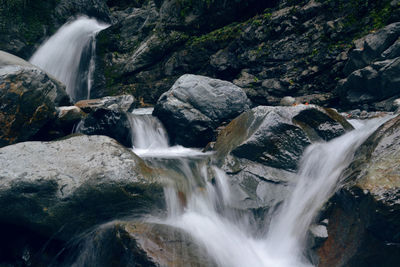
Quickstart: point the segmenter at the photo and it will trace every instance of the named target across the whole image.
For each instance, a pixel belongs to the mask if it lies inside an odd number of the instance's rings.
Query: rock
[[[71,237],[101,223],[124,216],[130,216],[137,217],[164,207],[164,201],[162,188],[155,172],[144,164],[144,162],[129,150],[119,145],[116,141],[104,136],[75,136],[61,141],[51,142],[26,142],[5,147],[0,149],[0,222],[27,228],[50,238],[60,240],[69,241]]]
[[[0,147],[18,142],[29,140],[33,136],[48,122],[54,118],[56,110],[54,106],[69,104],[69,98],[65,92],[65,87],[59,82],[44,72],[25,61],[10,54],[0,51],[0,101],[2,104],[0,107]]]
[[[329,216],[328,239],[318,251],[320,258],[320,266],[362,266],[366,265],[377,266],[396,266],[400,259],[399,247],[400,241],[399,233],[400,229],[400,169],[398,163],[400,159],[400,137],[399,133],[400,117],[397,116],[384,124],[373,133],[356,152],[354,159],[344,174],[345,181],[342,187],[331,200],[334,205]]]
[[[76,106],[65,106],[61,107],[58,107],[56,108],[57,112],[57,119],[61,121],[68,122],[76,122],[81,120],[81,119],[84,115],[83,111],[78,107]]]
[[[296,99],[290,96],[285,96],[287,97],[283,97],[280,102],[280,105],[283,106],[291,106],[295,104],[296,104]]]
[[[244,113],[232,121],[219,135],[215,144],[215,148],[218,160],[223,160],[226,155],[230,152],[235,156],[239,158],[243,158],[263,164],[272,167],[292,171],[296,170],[298,162],[305,148],[313,141],[330,140],[341,135],[347,131],[353,128],[346,120],[333,110],[329,109],[324,109],[311,105],[298,105],[291,107],[276,107],[260,106]]]
[[[222,168],[228,176],[230,182],[231,194],[235,196],[231,201],[230,205],[236,209],[246,212],[252,211],[255,218],[263,228],[269,223],[271,216],[266,216],[267,212],[271,215],[291,191],[291,186],[295,181],[296,175],[290,172],[280,169],[270,167],[256,162],[241,158],[238,158],[232,155],[228,155],[225,159]],[[261,211],[261,214],[257,214]]]
[[[395,58],[390,56],[391,54],[397,58],[399,55],[395,56],[397,54],[391,52],[395,50],[396,47],[390,48],[393,44],[398,45],[394,42],[400,37],[400,23],[393,23],[388,25],[382,29],[374,33],[368,35],[360,39],[355,41],[356,45],[356,49],[350,53],[349,60],[346,64],[344,71],[347,75],[356,70],[361,69],[369,65],[374,61],[384,58],[388,59]]]
[[[355,71],[339,83],[336,89],[340,96],[343,106],[352,108],[365,106],[374,107],[373,103],[387,99],[391,97],[400,96],[400,92],[398,89],[400,84],[396,77],[400,74],[400,57],[394,59],[376,62],[372,65]]]
[[[77,132],[89,135],[105,135],[115,139],[123,145],[127,147],[132,147],[131,127],[127,113],[122,111],[99,108],[92,112],[80,122],[76,129],[76,133]]]
[[[172,88],[161,96],[156,105],[153,114],[159,118],[166,128],[172,142],[186,146],[202,147],[212,140],[214,134],[214,130],[222,123],[230,120],[249,108],[250,103],[242,89],[228,82],[201,76],[191,75],[187,74],[179,78],[172,87]]]
[[[86,113],[90,113],[99,109],[107,109],[126,112],[129,112],[136,108],[138,104],[135,98],[131,95],[122,95],[118,96],[112,96],[104,97],[100,99],[95,99],[83,100],[79,101],[74,105]]]
[[[82,250],[73,264],[67,262],[66,266],[76,265],[77,266],[118,266],[122,267],[131,266],[174,266],[178,267],[193,266],[217,266],[209,258],[206,253],[204,248],[194,243],[192,238],[186,233],[176,228],[167,225],[142,222],[115,221],[98,227],[92,234],[88,236],[84,242]]]
[[[389,103],[384,103],[388,98],[400,96],[399,88],[399,84],[396,78],[399,74],[400,50],[400,45],[399,41],[400,35],[400,23],[393,23],[380,30],[355,41],[356,45],[356,49],[352,50],[348,60],[344,69],[344,73],[349,77],[340,81],[336,89],[341,99],[341,104],[347,108],[368,108],[374,110],[380,110],[391,111],[395,108]],[[383,102],[375,106],[374,102]]]
[[[23,79],[32,84],[32,86],[38,86],[37,83],[42,83],[46,86],[46,82],[50,83],[45,91],[49,91],[47,94],[49,98],[53,101],[56,106],[68,105],[70,103],[70,99],[65,90],[65,86],[55,78],[49,74],[41,70],[23,59],[3,51],[0,51],[0,67],[2,70],[2,76],[10,72],[10,75],[19,71],[23,73],[23,69],[27,69],[27,72],[37,73],[38,77],[31,76],[33,77],[24,77]]]

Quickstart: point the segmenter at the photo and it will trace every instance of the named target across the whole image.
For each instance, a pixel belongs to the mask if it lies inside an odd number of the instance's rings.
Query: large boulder
[[[372,134],[357,151],[353,161],[344,174],[345,182],[342,187],[331,200],[333,204],[329,217],[328,232],[329,236],[327,240],[318,251],[320,258],[320,266],[397,266],[400,261],[400,250],[399,246],[400,240],[400,169],[399,165],[400,157],[400,116],[385,123]]]
[[[290,107],[282,107],[260,106],[246,112],[242,114],[231,122],[219,135],[215,144],[215,149],[219,160],[223,159],[229,152],[235,156],[264,164],[271,167],[292,171],[296,170],[298,162],[305,148],[314,141],[328,141],[343,134],[347,131],[354,128],[348,122],[335,111],[331,109],[324,109],[317,106],[309,105],[299,105]]]
[[[124,216],[133,216],[137,217],[164,207],[164,200],[162,187],[157,179],[155,171],[150,168],[130,150],[123,147],[114,140],[104,136],[75,136],[62,141],[50,142],[26,142],[5,147],[0,149],[0,222],[23,227],[34,231],[48,237],[52,236],[56,239],[67,241],[73,236],[82,232],[100,223]]]
[[[2,104],[0,107],[0,147],[14,143],[28,140],[33,136],[49,121],[54,117],[56,111],[55,107],[59,105],[69,105],[69,98],[65,91],[65,86],[48,74],[20,58],[4,52],[0,51],[0,100]]]
[[[249,109],[250,103],[246,95],[242,89],[229,82],[206,77],[187,74],[179,78],[175,83],[170,90],[165,93],[160,97],[154,110],[153,115],[157,116],[165,126],[172,142],[186,146],[202,147],[212,140],[214,135],[214,131],[221,123],[229,121],[243,112]]]
[[[101,226],[87,236],[82,245],[82,249],[77,256],[69,256],[67,262],[63,266],[97,266],[102,267],[113,266],[117,267],[138,266],[172,266],[176,267],[197,266],[217,266],[209,258],[206,253],[204,248],[196,244],[190,236],[190,235],[176,228],[166,225],[153,223],[121,221],[115,221]]]

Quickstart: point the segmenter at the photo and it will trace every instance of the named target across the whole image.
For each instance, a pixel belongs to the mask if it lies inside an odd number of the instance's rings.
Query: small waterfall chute
[[[101,23],[94,19],[82,16],[75,20],[67,22],[52,36],[42,44],[29,60],[33,64],[39,67],[54,76],[66,85],[66,90],[73,101],[89,98],[92,83],[95,60],[94,61],[95,51],[95,37],[98,32],[108,27],[108,24]]]

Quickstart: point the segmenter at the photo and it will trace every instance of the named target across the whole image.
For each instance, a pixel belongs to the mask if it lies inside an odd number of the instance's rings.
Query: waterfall
[[[218,266],[231,267],[241,267],[245,266],[260,267],[291,267],[312,266],[312,264],[304,255],[306,235],[310,226],[321,208],[337,188],[340,181],[342,171],[349,165],[357,148],[384,121],[381,119],[368,122],[364,125],[357,123],[357,129],[329,142],[317,143],[308,147],[302,157],[297,175],[297,183],[294,187],[292,192],[278,211],[274,214],[268,230],[262,229],[254,229],[257,225],[250,223],[251,219],[245,217],[249,215],[231,208],[231,195],[229,179],[223,171],[214,166],[210,165],[212,155],[195,150],[186,148],[185,153],[178,153],[175,147],[166,147],[167,141],[159,143],[159,138],[167,135],[161,134],[157,123],[143,120],[136,122],[135,136],[139,136],[135,143],[139,147],[143,144],[147,144],[147,149],[154,152],[141,154],[150,166],[170,170],[168,177],[170,182],[165,186],[165,192],[168,211],[167,218],[152,219],[159,223],[164,223],[182,229],[191,235],[195,241],[202,245]],[[141,141],[143,136],[154,140]],[[136,149],[140,154],[144,150]]]
[[[83,16],[73,21],[68,22],[61,27],[56,33],[41,45],[31,58],[30,62],[46,71],[58,79],[66,85],[66,90],[73,101],[89,98],[93,75],[95,60],[95,37],[98,32],[110,26],[99,22],[99,21]]]

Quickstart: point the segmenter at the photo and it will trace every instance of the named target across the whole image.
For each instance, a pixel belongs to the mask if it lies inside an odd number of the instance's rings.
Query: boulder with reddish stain
[[[61,83],[44,72],[23,60],[10,54],[0,51],[0,143],[0,147],[19,142],[28,140],[33,136],[48,122],[55,117],[56,105],[69,104],[69,98],[65,92],[64,87]]]
[[[331,200],[334,205],[329,217],[328,233],[329,235],[327,240],[318,251],[320,258],[320,266],[397,266],[400,261],[400,143],[400,115],[382,125],[357,151],[354,160],[345,173],[346,181],[342,188]]]

